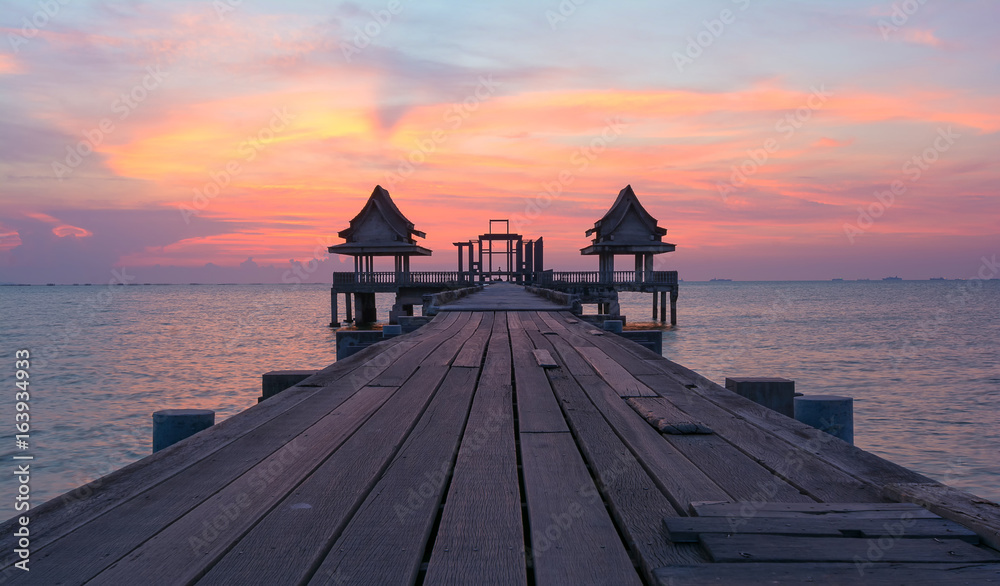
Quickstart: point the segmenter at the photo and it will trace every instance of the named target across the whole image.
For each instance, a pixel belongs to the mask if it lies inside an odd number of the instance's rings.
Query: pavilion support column
[[[678,297],[678,291],[676,287],[670,291],[670,321],[671,325],[677,325],[677,316],[676,305]]]
[[[643,277],[644,260],[642,254],[635,254],[635,279],[637,283],[641,283],[645,280]]]
[[[654,291],[652,297],[652,319],[656,322],[658,315],[658,300],[659,292]]]
[[[366,293],[355,293],[355,309],[357,316],[356,324],[369,324],[377,321],[377,317],[375,301],[375,293]]]
[[[654,265],[654,257],[652,253],[645,254],[645,280],[650,283],[653,279]]]
[[[351,293],[346,292],[344,293],[345,299],[345,312],[346,316],[345,321],[347,323],[351,323],[353,322]]]
[[[667,293],[667,291],[660,291],[661,300],[660,298],[661,304],[660,322],[665,324],[666,320]]]
[[[338,311],[337,292],[335,288],[331,288],[331,320],[330,327],[336,327],[340,325]]]

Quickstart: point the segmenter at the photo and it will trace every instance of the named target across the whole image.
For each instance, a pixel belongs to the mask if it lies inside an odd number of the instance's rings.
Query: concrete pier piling
[[[153,453],[157,452],[214,425],[215,419],[215,411],[204,409],[170,409],[153,412]]]
[[[794,419],[839,438],[853,445],[853,398],[835,395],[805,395],[794,398]]]
[[[791,418],[795,416],[793,399],[795,394],[793,381],[781,378],[773,378],[745,377],[731,378],[727,377],[725,381],[725,388]]]

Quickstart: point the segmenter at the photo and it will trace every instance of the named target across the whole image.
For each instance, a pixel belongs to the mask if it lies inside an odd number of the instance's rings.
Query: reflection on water
[[[998,282],[954,302],[956,282],[848,283],[683,283],[679,303],[679,327],[665,331],[664,354],[720,383],[725,376],[779,376],[794,379],[800,392],[845,394],[855,397],[856,444],[897,462],[986,497],[1000,500],[1000,473],[995,460],[1000,443],[995,406],[1000,398],[1000,360],[997,353]],[[145,456],[151,451],[151,412],[166,408],[207,408],[217,410],[217,422],[257,403],[261,373],[276,369],[322,368],[335,360],[335,330],[329,328],[329,287],[263,285],[257,286],[4,287],[0,287],[0,311],[10,319],[4,326],[4,354],[12,359],[15,348],[30,348],[33,353],[32,379],[33,500],[38,503]],[[623,312],[644,321],[652,311],[649,295],[622,294]],[[0,428],[0,458],[13,456],[13,427]],[[0,492],[13,495],[14,479],[0,475]],[[392,297],[379,295],[379,315],[386,316]],[[2,405],[4,420],[13,421],[10,402]],[[950,311],[938,318],[941,306]]]

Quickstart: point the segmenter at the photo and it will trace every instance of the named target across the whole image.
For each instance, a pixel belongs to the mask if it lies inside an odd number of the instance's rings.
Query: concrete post
[[[622,320],[605,320],[603,323],[603,328],[605,331],[609,331],[613,333],[621,334],[623,330],[623,324]]]
[[[726,388],[759,404],[789,417],[795,417],[794,394],[794,381],[780,378],[728,378],[724,379]]]
[[[382,329],[383,338],[391,338],[398,335],[402,335],[402,329],[400,325],[384,325]]]
[[[839,438],[853,445],[854,430],[853,419],[853,398],[849,397],[833,395],[808,395],[794,397],[794,419]]]
[[[153,453],[159,451],[214,425],[215,411],[202,409],[170,409],[153,412]]]
[[[262,375],[262,395],[258,400],[258,402],[262,401],[275,395],[288,388],[292,387],[318,372],[317,370],[277,370],[267,372]]]

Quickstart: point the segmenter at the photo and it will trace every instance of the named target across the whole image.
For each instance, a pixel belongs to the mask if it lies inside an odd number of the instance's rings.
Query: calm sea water
[[[8,463],[17,452],[33,454],[32,500],[39,503],[147,455],[151,450],[151,412],[166,408],[211,408],[219,421],[255,404],[260,392],[260,374],[272,369],[321,368],[335,361],[335,335],[329,324],[329,288],[323,285],[153,286],[111,287],[0,287],[0,308],[4,362],[0,364],[0,382],[9,388],[0,404],[0,458]],[[664,332],[664,354],[722,384],[725,376],[775,376],[793,379],[800,392],[844,394],[855,397],[855,444],[906,466],[993,500],[1000,500],[1000,424],[999,280],[973,289],[968,282],[880,282],[682,283],[679,304],[679,326]],[[23,348],[31,350],[31,443],[28,452],[16,450],[14,434],[14,352]],[[634,323],[648,320],[652,309],[650,296],[622,294],[622,309]],[[5,495],[3,519],[12,515],[16,482],[11,474],[0,474],[0,495]],[[391,297],[379,297],[379,314],[385,316]]]

